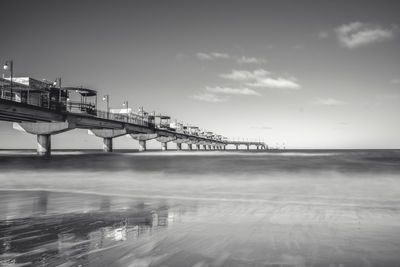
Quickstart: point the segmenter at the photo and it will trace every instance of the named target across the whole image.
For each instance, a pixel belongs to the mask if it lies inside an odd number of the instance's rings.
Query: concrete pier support
[[[178,151],[182,150],[182,143],[176,143],[176,146]]]
[[[201,145],[200,144],[196,144],[196,148],[197,150],[201,150]]]
[[[161,142],[161,150],[163,151],[167,151],[168,147],[167,149],[167,143],[169,142]]]
[[[146,140],[139,140],[139,151],[146,151]]]
[[[248,146],[247,144],[247,150],[251,149],[250,148],[249,144]]]
[[[157,134],[153,133],[155,134],[130,134],[130,137],[134,139],[139,141],[139,145],[138,148],[139,152],[146,151],[147,149],[147,148],[146,144],[148,140],[151,140],[156,138],[157,136]]]
[[[234,146],[236,147],[236,150],[239,150],[239,145]]]
[[[203,150],[207,150],[207,145],[203,145]]]
[[[14,129],[28,133],[37,135],[37,154],[40,156],[51,156],[51,135],[61,133],[76,128],[75,124],[67,122],[43,122],[33,123],[29,122],[13,123],[13,127]]]
[[[103,138],[103,151],[106,152],[112,152],[113,150],[113,141],[111,137],[107,137]]]
[[[176,140],[176,137],[166,136],[159,136],[155,139],[161,143],[161,149],[162,151],[166,151],[168,149],[167,144],[167,143],[171,141]]]
[[[212,146],[210,145],[208,145],[208,149],[211,150],[212,150]]]
[[[106,152],[112,152],[113,150],[113,138],[125,135],[128,133],[126,129],[93,129],[88,131],[89,134],[94,135],[98,137],[103,138],[103,151]]]
[[[37,135],[37,154],[40,156],[50,156],[51,152],[51,135],[49,134],[41,134]]]
[[[191,150],[189,151],[193,150],[192,144],[188,143],[187,146],[188,146],[188,150]]]

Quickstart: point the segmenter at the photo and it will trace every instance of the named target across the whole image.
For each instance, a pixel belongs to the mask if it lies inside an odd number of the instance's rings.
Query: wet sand
[[[46,166],[38,164],[38,160],[29,156],[4,156],[2,163],[0,202],[0,265],[21,266],[154,266],[400,266],[400,172],[398,151],[325,152],[285,154],[247,153],[234,154],[223,153],[188,155],[171,153],[167,155],[151,154],[141,155],[124,153],[108,156],[92,154],[87,161],[97,161],[91,166],[84,165],[77,172],[73,167],[86,162],[77,159],[77,155],[55,157]],[[18,171],[11,170],[16,166],[20,166]],[[158,161],[160,166],[151,167]],[[114,169],[117,164],[121,170]]]

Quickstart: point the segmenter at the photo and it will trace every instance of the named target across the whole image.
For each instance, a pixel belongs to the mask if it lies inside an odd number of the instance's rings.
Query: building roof
[[[97,91],[96,90],[80,87],[62,87],[63,90],[72,91],[74,91],[80,94],[81,95],[86,97],[95,96],[97,95]]]

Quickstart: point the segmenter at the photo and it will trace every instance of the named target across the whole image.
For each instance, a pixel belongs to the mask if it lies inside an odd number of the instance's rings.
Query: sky
[[[400,112],[400,1],[285,1],[70,1],[26,1],[15,0],[2,3],[0,61],[14,59],[14,76],[29,76],[34,78],[53,80],[61,76],[64,86],[87,86],[99,91],[99,109],[106,109],[101,95],[110,94],[111,108],[122,108],[122,103],[128,99],[130,108],[138,109],[141,105],[146,110],[167,114],[180,121],[201,127],[233,139],[264,140],[271,147],[299,149],[304,148],[400,148],[400,123],[398,119]],[[52,137],[52,148],[101,148],[101,139],[87,134],[87,130],[75,130]],[[14,131],[10,122],[0,122],[0,148],[36,148],[36,136]],[[137,141],[124,137],[115,138],[115,148],[137,148]],[[158,148],[160,144],[152,140],[150,147]]]

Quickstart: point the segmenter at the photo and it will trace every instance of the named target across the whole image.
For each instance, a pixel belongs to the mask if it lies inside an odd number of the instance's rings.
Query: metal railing
[[[129,123],[142,126],[154,128],[155,127],[154,123],[151,122],[144,117],[139,116],[135,114],[122,114],[106,112],[107,111],[95,110],[96,114],[95,116],[99,118],[117,121]]]
[[[29,98],[21,98],[13,93],[12,97],[10,91],[6,90],[1,90],[0,95],[0,99],[2,99],[31,106],[39,107],[58,112],[65,111],[71,113],[77,114],[78,113],[90,115],[94,117],[122,122],[129,123],[142,126],[154,128],[155,127],[154,123],[150,122],[146,117],[142,117],[138,115],[134,114],[120,114],[97,110],[93,104],[86,104],[78,102],[74,102],[68,101],[66,105],[64,103],[56,101],[51,101],[47,98],[40,101],[33,101]]]
[[[14,102],[28,105],[38,107],[45,108],[54,111],[58,111],[65,110],[65,104],[57,101],[50,100],[48,96],[45,94],[41,95],[40,98],[33,99],[33,98],[29,96],[29,94],[26,95],[18,94],[18,89],[14,89],[14,91],[11,96],[11,92],[7,90],[1,89],[0,90],[0,99],[2,99]]]

